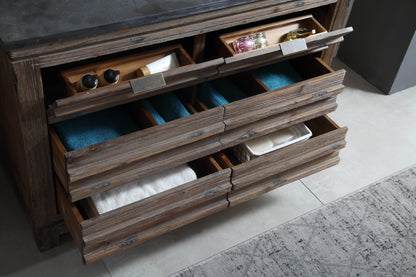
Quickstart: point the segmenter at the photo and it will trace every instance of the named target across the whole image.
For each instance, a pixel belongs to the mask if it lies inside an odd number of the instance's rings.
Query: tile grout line
[[[105,262],[104,261],[103,259],[102,261],[101,261],[104,266],[110,277],[112,277],[112,275],[107,266]]]
[[[303,185],[316,199],[317,199],[324,207],[325,203],[321,201],[313,191],[304,183],[302,179],[299,179],[299,180]]]

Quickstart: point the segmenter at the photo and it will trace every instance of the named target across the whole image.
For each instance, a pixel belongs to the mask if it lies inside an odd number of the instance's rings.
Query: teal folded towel
[[[150,114],[158,125],[164,124],[165,122],[165,121],[162,117],[155,109],[148,100],[144,99],[142,100],[140,100],[140,102],[146,109]]]
[[[228,104],[228,102],[214,87],[211,83],[207,82],[206,82],[202,84],[201,84],[198,89],[197,96],[208,108],[212,108]]]
[[[303,79],[295,70],[288,61],[278,63],[274,64],[264,67],[253,70],[254,75],[258,77],[270,90],[274,90],[283,87],[302,81]]]
[[[149,98],[150,102],[157,111],[163,118],[167,122],[184,117],[191,115],[186,109],[179,99],[172,93],[169,92]]]
[[[218,92],[224,96],[224,98],[230,102],[232,102],[243,99],[247,97],[245,93],[237,86],[227,78],[222,78],[220,79],[214,80],[213,83]]]
[[[139,130],[139,128],[132,118],[121,108],[117,107],[111,109],[105,110],[57,123],[53,125],[64,146],[67,151],[71,151],[92,145],[111,139]]]

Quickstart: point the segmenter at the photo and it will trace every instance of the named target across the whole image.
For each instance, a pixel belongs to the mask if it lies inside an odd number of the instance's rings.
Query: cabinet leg
[[[41,228],[34,230],[34,234],[35,240],[40,251],[45,251],[54,247],[58,246],[60,241],[60,236],[68,232],[65,223],[61,221],[51,225]]]

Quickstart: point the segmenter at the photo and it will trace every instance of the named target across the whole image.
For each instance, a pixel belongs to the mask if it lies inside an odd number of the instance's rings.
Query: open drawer
[[[221,56],[225,57],[224,65],[220,67],[220,74],[231,73],[246,68],[253,68],[277,62],[284,59],[316,52],[327,48],[328,46],[342,41],[344,36],[354,30],[350,27],[329,32],[311,15],[306,15],[272,23],[221,35],[219,38],[218,49]],[[244,52],[236,52],[233,44],[237,39],[260,33],[264,34],[268,42],[268,45],[252,50]],[[288,33],[299,28],[304,28],[309,31],[314,30],[314,33],[307,36],[289,41],[285,41]],[[254,45],[254,39],[248,41]]]
[[[195,159],[236,144],[255,136],[266,134],[287,125],[317,117],[336,109],[335,96],[343,91],[342,81],[345,73],[342,69],[335,72],[327,66],[318,58],[308,56],[291,61],[294,67],[303,78],[303,81],[271,91],[249,71],[231,76],[230,80],[244,91],[246,97],[222,106],[207,108],[195,95],[192,88],[177,93],[178,97],[185,97],[183,101],[192,115],[156,126],[146,112],[138,116],[140,123],[145,129],[116,138],[76,150],[68,151],[64,146],[52,127],[50,131],[54,166],[56,173],[74,201],[87,197],[95,193],[121,185],[142,176]]]
[[[72,236],[82,253],[83,258],[86,263],[92,262],[125,249],[216,212],[228,208],[227,194],[231,189],[230,179],[231,169],[224,169],[211,157],[207,157],[187,163],[197,174],[197,179],[119,208],[101,214],[97,214],[90,198],[73,203],[69,200],[61,183],[56,179],[58,207]]]
[[[303,122],[312,132],[312,137],[309,139],[266,154],[261,156],[256,157],[248,161],[242,161],[238,159],[235,151],[242,151],[238,148],[224,150],[224,154],[220,155],[216,154],[215,157],[220,165],[224,167],[231,167],[233,171],[231,181],[233,185],[233,190],[229,196],[231,206],[234,201],[241,202],[239,198],[249,200],[251,193],[255,198],[261,191],[263,193],[287,183],[308,175],[338,162],[337,152],[345,146],[345,137],[347,130],[346,126],[341,128],[326,115]]]
[[[195,64],[192,60],[180,46],[175,46],[153,50],[152,55],[168,54],[173,51],[181,54],[182,66],[162,73],[153,74],[149,76],[136,78],[132,72],[124,76],[119,84],[101,87],[84,93],[71,93],[74,95],[53,101],[48,110],[48,122],[53,123],[134,101],[172,90],[183,88],[206,81],[271,64],[287,59],[314,53],[324,50],[330,45],[341,41],[343,36],[352,31],[352,27],[330,32],[326,31],[311,15],[296,18],[223,35],[220,38],[218,58]],[[230,47],[230,43],[239,36],[259,31],[266,31],[270,37],[270,46],[260,49],[234,55]],[[67,87],[71,87],[74,82],[80,78],[81,72],[92,71],[100,73],[103,69],[130,59],[121,57],[115,60],[105,61],[69,70],[65,72]],[[303,39],[297,39],[292,42],[281,42],[280,40],[289,29],[305,25],[315,26],[318,32]],[[283,55],[282,49],[300,41],[305,41],[306,49],[297,49]],[[135,58],[143,61],[133,65],[134,69],[143,65],[148,58],[148,52]]]
[[[208,83],[205,83],[198,88],[197,101],[198,111],[204,111],[217,104],[218,94],[223,94],[225,98],[238,100],[224,102],[224,116],[225,132],[231,133],[232,131],[239,132],[250,129],[249,124],[257,124],[261,120],[266,120],[278,115],[283,116],[283,113],[309,105],[309,107],[325,106],[323,100],[335,97],[344,90],[343,82],[345,75],[345,70],[334,71],[319,58],[309,55],[291,60],[277,63],[271,65],[221,78],[209,82],[209,89],[201,88]],[[212,94],[211,98],[201,95],[201,93]],[[317,102],[321,103],[314,106],[310,105]],[[279,123],[277,120],[274,123],[276,127]],[[272,80],[279,80],[275,84]]]
[[[118,105],[135,101],[168,91],[188,86],[217,74],[217,67],[224,62],[223,58],[216,59],[198,64],[194,62],[181,45],[174,45],[150,51],[102,61],[64,70],[60,72],[66,91],[67,97],[55,100],[49,107],[48,112],[48,123],[56,123],[71,118],[101,110]],[[90,90],[80,91],[78,84],[84,74],[93,74],[101,77],[103,72],[108,69],[120,70],[119,81],[115,84],[109,84],[101,85],[98,81],[98,87]],[[159,73],[155,73],[144,76],[140,76],[136,73],[148,64],[159,60],[172,54],[175,55],[179,66],[173,68]],[[163,62],[161,66],[163,68]]]
[[[146,175],[202,157],[221,149],[221,145],[216,136],[224,131],[223,116],[223,106],[174,120],[157,126],[155,120],[140,102],[135,102],[120,110],[131,110],[131,118],[135,119],[140,130],[94,144],[70,151],[68,146],[55,130],[57,125],[50,125],[49,129],[54,169],[73,202],[90,196],[96,193],[110,189],[124,184]]]
[[[254,70],[234,75],[236,82],[240,87],[245,88],[250,91],[251,97],[230,103],[225,106],[224,116],[225,130],[230,130],[258,120],[290,110],[337,95],[343,91],[343,82],[345,75],[345,70],[340,70],[334,71],[319,58],[311,55],[295,59],[274,64]],[[269,73],[280,75],[283,66],[283,69],[293,70],[292,74],[296,74],[296,77],[291,77],[298,82],[274,89],[272,86],[268,87],[256,74],[262,74],[265,69]]]

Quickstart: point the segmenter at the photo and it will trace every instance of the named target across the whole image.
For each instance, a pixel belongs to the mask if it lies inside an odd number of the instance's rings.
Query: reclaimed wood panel
[[[339,92],[343,88],[342,84],[345,74],[345,70],[338,70],[338,71],[320,76],[307,80],[270,92],[238,101],[225,105],[224,117],[224,121],[226,125],[226,130],[238,127],[283,111],[291,109],[316,101],[329,97],[333,94]]]
[[[328,99],[312,103],[293,110],[291,110],[275,115],[266,118],[234,129],[225,131],[220,137],[220,141],[223,147],[223,149],[228,148],[247,141],[273,132],[290,126],[299,123],[324,115],[336,110],[337,106],[335,97],[333,97]]]
[[[219,30],[239,25],[243,22],[249,23],[287,14],[330,4],[337,2],[334,0],[298,0],[294,1],[282,0],[267,0],[219,10],[156,23],[143,25],[125,29],[120,32],[110,32],[100,35],[71,40],[61,40],[55,43],[19,49],[9,52],[12,58],[21,58],[35,55],[40,57],[41,66],[49,66],[91,58],[100,55],[104,55],[132,49],[149,45],[155,44]]]
[[[11,134],[8,143],[11,149],[18,150],[14,153],[10,153],[10,158],[13,163],[13,169],[19,190],[24,200],[35,230],[56,223],[59,219],[58,212],[55,203],[55,195],[52,172],[49,140],[42,86],[42,82],[40,76],[40,69],[36,64],[36,60],[24,60],[26,61],[12,62],[5,69],[12,67],[13,84],[11,88],[1,93],[5,98],[6,110],[8,113],[5,119],[11,122],[6,124],[15,125],[5,132]],[[38,241],[40,248],[49,248],[48,242]]]
[[[54,147],[54,159],[58,160],[53,164],[57,166],[56,171],[64,173],[67,178],[60,177],[63,184],[67,186],[78,181],[90,178],[94,179],[94,176],[116,170],[123,170],[130,165],[149,157],[187,144],[191,144],[196,141],[205,139],[212,136],[223,132],[224,126],[222,121],[223,115],[223,107],[219,107],[207,111],[196,114],[167,123],[146,129],[84,148],[68,152],[59,153],[59,150],[63,151],[65,147],[61,146]],[[51,136],[52,145],[62,145],[58,136]],[[65,159],[65,168],[60,168],[62,165],[61,159]]]
[[[145,230],[161,222],[168,220],[181,212],[192,209],[203,203],[206,203],[222,196],[225,200],[225,196],[231,189],[230,179],[231,169],[225,170],[209,175],[183,185],[142,200],[133,204],[107,213],[82,223],[82,233],[83,241],[86,247],[93,247],[106,241],[114,239],[121,236],[127,236],[133,232],[141,230]]]
[[[354,0],[338,0],[337,2],[330,5],[329,10],[326,17],[330,22],[328,29],[330,31],[338,30],[345,27],[354,2]],[[337,43],[332,45],[325,51],[321,55],[322,60],[329,65],[331,65],[333,60],[336,55],[338,47],[339,47],[339,43]]]
[[[331,32],[319,34],[305,38],[307,49],[285,56],[282,52],[280,44],[265,48],[253,51],[249,51],[232,57],[225,58],[225,64],[220,67],[220,73],[230,73],[247,68],[252,68],[262,66],[284,60],[290,58],[301,56],[321,51],[328,46],[342,41],[344,35],[352,32],[352,28],[350,27]]]
[[[225,198],[221,198],[208,204],[202,205],[193,209],[192,209],[165,222],[158,224],[147,229],[133,234],[127,237],[120,237],[112,241],[108,241],[96,248],[84,249],[83,259],[85,263],[90,263],[139,244],[143,242],[171,231],[200,219],[221,211],[228,207],[228,202]]]
[[[326,117],[320,117],[309,121],[305,123],[312,132],[313,137],[305,141],[294,144],[281,149],[255,158],[249,161],[233,167],[232,181],[233,189],[246,186],[258,180],[260,176],[269,176],[279,171],[283,171],[295,166],[300,163],[309,161],[317,157],[328,154],[344,147],[345,143],[344,139],[347,131],[346,127],[340,128],[329,123],[325,127],[315,122],[322,122],[326,121]],[[314,128],[317,124],[318,128]]]
[[[274,174],[288,170],[302,163],[312,161],[317,158],[327,155],[335,151],[344,148],[347,143],[344,140],[336,141],[328,145],[323,145],[314,148],[312,145],[308,145],[305,147],[311,147],[305,149],[303,144],[298,142],[296,149],[285,149],[284,153],[273,153],[277,155],[271,155],[259,157],[243,164],[246,168],[251,161],[252,163],[247,171],[243,173],[239,170],[233,171],[233,175],[232,182],[234,190],[238,190],[258,181],[260,176],[260,178],[266,178]],[[238,168],[239,166],[233,167]],[[312,144],[312,139],[310,143]],[[287,156],[286,154],[290,152]]]
[[[55,179],[56,187],[56,198],[57,204],[59,211],[62,216],[69,231],[75,243],[82,253],[83,248],[81,224],[84,220],[78,209],[75,204],[68,201],[66,193],[59,181],[60,180]]]
[[[96,193],[110,189],[124,184],[147,175],[155,173],[158,171],[178,166],[182,164],[208,155],[221,150],[221,144],[218,140],[218,137],[213,137],[164,152],[138,161],[129,165],[125,166],[100,174],[96,174],[90,178],[72,183],[68,186],[68,190],[70,193],[71,201],[76,201],[90,196]]]
[[[235,190],[230,192],[228,198],[230,202],[230,208],[250,200],[270,191],[315,173],[323,170],[334,165],[338,164],[340,160],[338,156],[338,151],[335,152],[330,154],[322,157],[300,165],[286,171],[280,173],[264,180],[260,180],[252,184],[241,189]]]
[[[97,74],[99,77],[106,69],[115,69],[120,71],[118,83],[119,84],[138,78],[137,71],[139,68],[173,53],[177,59],[180,66],[175,69],[170,70],[175,70],[184,67],[196,64],[189,55],[183,48],[182,45],[178,44],[160,48],[153,50],[106,60],[63,70],[59,73],[64,82],[68,95],[71,96],[83,93],[95,93],[104,87],[114,87],[115,84],[104,85],[99,83],[97,88],[93,90],[79,91],[76,84],[81,79],[83,75],[88,73],[93,74]]]
[[[198,64],[191,65],[162,73],[167,86],[165,86],[134,94],[131,84],[127,82],[122,83],[97,89],[89,93],[83,93],[73,96],[56,100],[48,109],[48,123],[54,123],[82,115],[123,104],[128,103],[169,91],[175,90],[196,84],[204,81],[211,77],[212,78],[216,75],[218,66],[224,62],[223,57]]]

